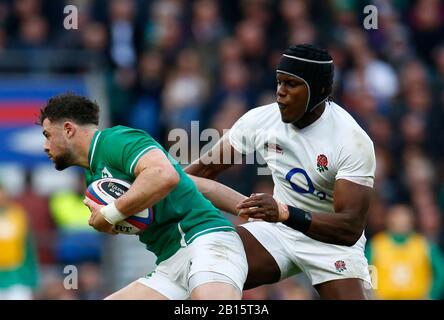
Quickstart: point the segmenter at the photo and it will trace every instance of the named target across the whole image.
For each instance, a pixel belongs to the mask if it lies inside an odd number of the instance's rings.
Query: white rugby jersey
[[[319,119],[303,129],[299,129],[293,125],[282,122],[278,104],[275,103],[255,108],[246,113],[236,122],[228,133],[231,145],[239,152],[246,154],[258,151],[264,159],[272,173],[274,184],[274,197],[280,202],[313,212],[333,212],[333,198],[334,184],[337,179],[346,179],[365,186],[373,187],[376,164],[374,149],[372,141],[366,133],[357,123],[348,112],[333,102],[326,102],[325,110]]]

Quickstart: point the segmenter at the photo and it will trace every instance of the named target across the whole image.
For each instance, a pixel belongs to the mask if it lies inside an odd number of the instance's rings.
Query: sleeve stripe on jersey
[[[133,174],[133,167],[137,162],[142,155],[151,149],[158,148],[155,146],[150,146],[146,148],[141,151],[135,158],[131,164],[130,169],[130,173]]]
[[[90,168],[92,168],[92,164],[95,151],[95,150],[97,143],[98,139],[102,132],[99,132],[97,135],[93,145],[93,148],[91,153],[90,164]]]

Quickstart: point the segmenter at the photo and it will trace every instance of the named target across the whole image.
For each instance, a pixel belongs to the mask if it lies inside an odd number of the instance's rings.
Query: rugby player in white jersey
[[[370,278],[367,261],[364,255],[366,217],[371,197],[375,171],[375,157],[373,143],[366,133],[344,109],[329,99],[333,82],[333,61],[327,51],[311,45],[290,46],[281,57],[276,72],[277,83],[276,102],[250,110],[235,123],[229,132],[206,154],[186,168],[186,172],[193,176],[215,179],[219,173],[233,165],[222,161],[229,155],[249,154],[256,151],[264,158],[271,172],[274,183],[274,194],[253,194],[248,198],[224,186],[205,179],[195,179],[199,188],[216,206],[225,211],[248,216],[255,220],[238,226],[238,231],[243,241],[249,265],[249,273],[244,289],[275,282],[303,271],[323,299],[367,299],[370,286]]]

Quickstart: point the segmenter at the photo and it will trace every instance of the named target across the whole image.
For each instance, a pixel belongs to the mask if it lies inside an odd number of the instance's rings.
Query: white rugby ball
[[[114,178],[105,178],[95,181],[89,185],[85,193],[86,197],[96,203],[103,205],[111,203],[125,193],[130,188],[131,184],[126,181]],[[153,221],[153,212],[152,208],[149,208],[131,216],[124,220],[114,225],[114,229],[117,233],[128,234],[138,234],[144,231]]]

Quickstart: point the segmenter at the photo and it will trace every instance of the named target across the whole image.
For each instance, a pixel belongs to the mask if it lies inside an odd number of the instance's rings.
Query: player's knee
[[[218,282],[212,282],[210,283],[206,283],[198,286],[192,290],[191,295],[191,300],[239,300],[242,298],[242,294],[239,289],[232,285],[233,284]]]

